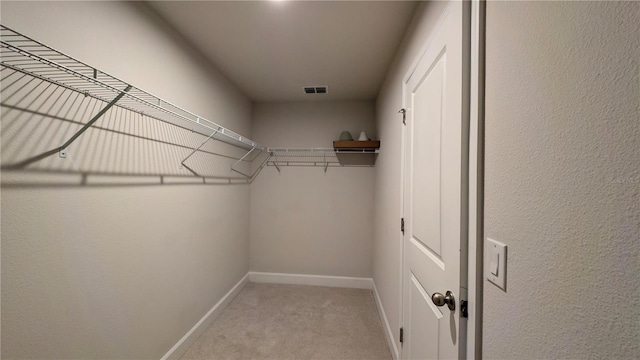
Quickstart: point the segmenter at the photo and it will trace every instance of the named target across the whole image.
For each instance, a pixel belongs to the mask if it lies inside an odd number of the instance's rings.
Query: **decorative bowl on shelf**
[[[350,132],[348,131],[342,131],[339,138],[340,141],[353,141],[353,138]]]

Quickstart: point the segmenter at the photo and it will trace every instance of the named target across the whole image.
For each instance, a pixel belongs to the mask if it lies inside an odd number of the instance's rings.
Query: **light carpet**
[[[188,350],[181,359],[392,359],[391,354],[387,345],[371,290],[307,286],[251,283],[246,286],[196,342]]]

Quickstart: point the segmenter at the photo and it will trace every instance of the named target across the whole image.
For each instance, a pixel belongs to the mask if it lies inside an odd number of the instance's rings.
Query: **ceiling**
[[[317,100],[374,100],[418,2],[399,1],[153,1],[146,3],[164,19],[187,41],[205,56],[252,100],[258,102]],[[303,92],[303,86],[328,86],[328,94],[309,95]]]

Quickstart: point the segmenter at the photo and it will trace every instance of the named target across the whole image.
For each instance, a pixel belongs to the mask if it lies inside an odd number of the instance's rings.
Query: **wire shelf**
[[[194,176],[253,181],[265,165],[274,166],[280,171],[280,166],[318,166],[322,167],[373,166],[378,149],[289,148],[266,148],[256,142],[213,122],[162,99],[0,24],[0,76],[2,169],[118,175],[173,176]],[[55,153],[61,158],[69,157],[71,161],[61,163]],[[217,145],[232,145],[223,150]],[[217,172],[224,167],[226,171],[221,175]]]
[[[271,155],[267,165],[272,166],[315,166],[326,167],[363,166],[369,167],[374,166],[373,158],[361,156],[366,155],[373,156],[378,153],[378,149],[366,150],[348,150],[328,148],[269,148],[268,150]]]
[[[122,108],[208,136],[215,132],[212,138],[247,150],[253,149],[266,150],[263,146],[224,127],[140,89],[130,85],[123,81],[4,26],[0,24],[0,57],[2,66],[50,83],[66,88],[108,103],[121,96],[113,105]]]

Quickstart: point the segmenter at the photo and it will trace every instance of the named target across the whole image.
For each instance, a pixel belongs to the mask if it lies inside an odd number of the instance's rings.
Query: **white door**
[[[406,111],[406,124],[404,138],[404,212],[405,230],[403,240],[403,316],[404,340],[402,350],[402,359],[454,359],[465,354],[459,352],[461,328],[466,322],[460,322],[461,264],[461,242],[466,240],[466,224],[461,216],[467,207],[462,185],[467,183],[464,169],[467,165],[463,154],[463,122],[467,118],[463,114],[463,50],[463,3],[455,1],[449,4],[428,43],[426,51],[419,60],[414,70],[404,83],[404,107]],[[453,295],[447,297],[447,291],[451,291]],[[448,303],[453,305],[451,310]]]

